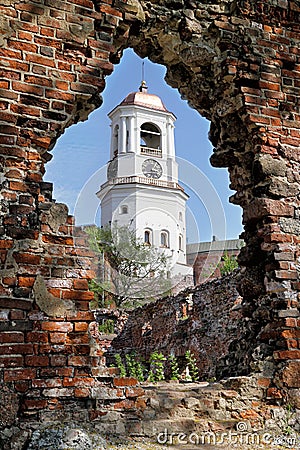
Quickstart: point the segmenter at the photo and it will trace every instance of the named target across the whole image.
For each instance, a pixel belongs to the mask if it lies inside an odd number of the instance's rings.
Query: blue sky
[[[182,100],[177,90],[171,88],[164,82],[165,68],[146,59],[145,64],[145,76],[149,92],[160,96],[168,110],[172,111],[177,118],[175,132],[176,153],[179,158],[179,178],[190,197],[187,204],[187,230],[188,242],[210,241],[214,234],[220,239],[233,239],[238,237],[242,230],[241,208],[229,203],[228,198],[234,192],[229,189],[229,181],[227,169],[216,169],[210,165],[209,158],[212,153],[212,146],[208,139],[209,121],[201,117],[198,112],[189,107],[186,101]],[[54,199],[68,205],[70,213],[75,215],[77,225],[92,223],[99,220],[99,203],[95,194],[105,179],[106,170],[105,166],[109,158],[110,136],[110,121],[106,115],[127,96],[129,92],[138,90],[142,76],[142,60],[131,50],[126,50],[119,65],[116,64],[114,73],[106,78],[106,88],[103,94],[103,106],[92,113],[87,121],[72,126],[61,136],[52,152],[53,158],[47,165],[45,179],[54,183]]]

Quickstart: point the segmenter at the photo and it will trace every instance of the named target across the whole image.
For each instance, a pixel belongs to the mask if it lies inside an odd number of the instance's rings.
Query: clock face
[[[161,166],[156,160],[152,159],[148,159],[144,161],[142,165],[142,170],[144,175],[149,178],[153,178],[157,179],[161,177],[162,173],[162,168]]]
[[[118,161],[117,159],[113,159],[109,164],[107,170],[107,176],[108,180],[115,178],[117,176],[118,166]]]

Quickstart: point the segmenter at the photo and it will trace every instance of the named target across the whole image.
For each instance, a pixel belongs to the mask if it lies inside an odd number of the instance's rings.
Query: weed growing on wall
[[[227,251],[225,251],[223,257],[222,255],[222,260],[219,264],[218,267],[220,271],[221,276],[229,275],[231,273],[236,269],[238,268],[238,264],[236,256],[232,255],[229,255]]]
[[[170,355],[168,359],[170,364],[171,374],[171,380],[178,380],[180,379],[180,375],[178,363],[177,359],[174,355]]]
[[[197,363],[197,361],[193,353],[189,350],[187,351],[186,351],[185,355],[187,362],[187,366],[189,375],[191,379],[191,381],[198,381],[199,379]]]
[[[115,359],[118,370],[119,368],[120,373],[120,377],[126,377],[127,374],[126,371],[124,364],[122,363],[122,359],[120,354],[115,354]]]
[[[102,324],[99,324],[98,328],[100,333],[109,334],[113,334],[114,332],[114,320],[110,319],[105,319]]]
[[[166,359],[162,353],[157,352],[153,352],[150,356],[149,363],[150,361],[150,369],[148,379],[152,382],[162,381],[165,380],[164,367],[164,361],[166,361]]]
[[[126,361],[126,365],[129,376],[133,377],[137,379],[141,382],[145,380],[144,379],[145,368],[141,362],[137,357],[137,356],[133,351],[131,354],[127,354],[125,357]]]

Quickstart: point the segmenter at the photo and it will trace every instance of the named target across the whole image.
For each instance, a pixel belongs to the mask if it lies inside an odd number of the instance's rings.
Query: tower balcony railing
[[[147,147],[145,146],[141,146],[141,154],[144,155],[152,156],[157,157],[162,157],[162,150],[160,149]]]
[[[165,188],[174,189],[178,189],[184,192],[184,190],[177,182],[169,181],[158,180],[156,179],[138,176],[130,176],[128,177],[118,177],[110,180],[105,183],[101,186],[101,189],[108,186],[112,185],[121,184],[125,184],[138,183]]]

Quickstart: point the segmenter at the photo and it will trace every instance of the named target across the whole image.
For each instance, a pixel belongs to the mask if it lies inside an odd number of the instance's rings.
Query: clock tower
[[[108,115],[111,120],[111,135],[110,158],[107,169],[107,180],[101,187],[97,195],[101,202],[101,225],[110,224],[120,226],[128,226],[136,231],[137,237],[141,238],[145,243],[163,251],[172,258],[172,275],[185,275],[190,274],[191,270],[186,264],[186,203],[188,196],[178,182],[178,167],[175,157],[174,132],[174,123],[176,119],[173,113],[167,110],[161,99],[157,96],[149,93],[145,82],[143,81],[138,91],[131,93],[117,106]]]

